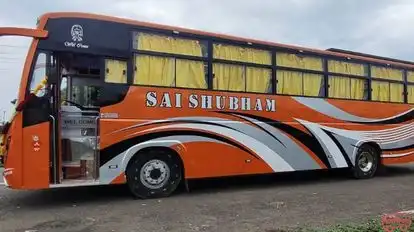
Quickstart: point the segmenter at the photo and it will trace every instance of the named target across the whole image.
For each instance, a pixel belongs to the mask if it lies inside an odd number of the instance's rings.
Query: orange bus
[[[191,179],[325,169],[346,168],[358,179],[373,177],[381,165],[413,162],[414,158],[414,111],[411,104],[414,100],[414,63],[406,61],[335,49],[318,50],[206,32],[85,13],[49,13],[40,17],[36,29],[20,28],[0,28],[0,35],[24,36],[33,38],[24,66],[14,114],[3,130],[4,162],[4,182],[12,189],[39,189],[77,186],[127,184],[134,196],[141,198],[169,196],[181,184]]]

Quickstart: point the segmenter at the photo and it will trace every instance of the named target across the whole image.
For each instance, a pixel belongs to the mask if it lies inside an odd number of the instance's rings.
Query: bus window
[[[137,55],[135,58],[134,84],[142,85],[161,86],[167,86],[171,87],[175,86],[175,63],[173,58],[144,55]]]
[[[45,80],[46,76],[46,66],[47,58],[45,53],[39,53],[34,68],[33,73],[30,84],[30,93],[32,93],[36,92],[35,95],[39,97],[41,97],[45,95],[46,90],[44,83],[41,83]]]
[[[414,84],[414,72],[412,71],[407,71],[407,81],[409,82],[413,82]]]
[[[176,37],[137,32],[134,36],[134,49],[146,51],[175,54],[180,55],[195,56],[200,57],[207,56],[207,49],[205,45],[201,42],[197,40],[184,39]]]
[[[232,91],[246,91],[246,84],[245,77],[244,66],[238,65],[222,64],[218,63],[214,63],[213,66],[214,79],[213,80],[213,90]]]
[[[334,60],[328,60],[328,71],[332,73],[346,74],[350,75],[363,76],[367,76],[368,66],[363,64],[354,63],[342,61]]]
[[[167,57],[143,55],[136,55],[135,60],[134,84],[141,85],[176,87],[202,89],[207,89],[208,85],[207,85],[205,65],[203,61],[197,61]]]
[[[404,101],[404,86],[403,84],[395,83],[390,83],[390,101],[393,102],[403,103]]]
[[[266,68],[246,67],[246,91],[248,92],[261,93],[271,93],[272,91],[272,81],[271,70]]]
[[[368,84],[367,79],[363,79],[368,75],[368,65],[364,64],[350,62],[335,60],[328,60],[328,72],[333,73],[344,74],[342,75],[335,75],[329,76],[328,85],[329,83],[329,89],[328,93],[329,97],[345,99],[364,100],[368,99]],[[357,78],[348,76],[346,75],[359,76],[362,78]]]
[[[71,95],[71,101],[84,107],[91,107],[93,108],[98,107],[98,100],[100,88],[92,83],[87,82],[90,80],[83,78],[72,78]]]
[[[113,83],[126,84],[127,82],[127,62],[125,61],[116,60],[110,59],[106,59],[105,62],[105,82],[109,83]]]
[[[362,100],[367,99],[368,95],[367,80],[357,78],[353,78],[341,76],[329,76],[329,97],[337,98],[348,99]]]
[[[408,85],[407,88],[407,97],[408,103],[413,104],[414,102],[414,85]]]
[[[285,71],[278,70],[276,75],[277,77],[277,92],[278,94],[297,95],[301,95],[303,91],[303,85],[301,72],[297,72]]]
[[[391,80],[399,81],[403,81],[403,71],[398,69],[383,67],[376,66],[372,66],[371,69],[371,75],[373,78],[377,78]]]
[[[235,46],[220,44],[214,44],[213,49],[213,59],[221,59],[226,60],[235,61],[258,64],[271,65],[271,52],[269,51],[250,48]]]
[[[389,82],[374,81],[373,80],[371,84],[372,88],[372,100],[377,101],[389,101],[390,97],[389,84]]]
[[[242,65],[233,65],[229,64],[215,63],[213,66],[214,79],[213,80],[213,89],[217,90],[228,91],[243,91],[255,93],[271,93],[272,91],[271,70],[266,68],[249,67]]]
[[[278,70],[276,76],[277,74],[277,93],[280,94],[294,95],[313,96],[323,96],[324,94],[323,76],[319,74],[314,74],[302,72],[292,71],[286,71]]]
[[[384,81],[372,81],[372,100],[377,101],[397,102],[401,103],[404,102],[404,88],[403,84],[397,83],[392,83]]]
[[[276,62],[277,66],[302,69],[318,71],[323,71],[323,63],[321,58],[308,56],[294,54],[288,53],[278,53],[280,52],[276,53]]]
[[[403,71],[398,69],[393,68],[376,66],[371,66],[371,75],[373,78],[382,79],[381,81],[378,80],[372,81],[372,100],[394,102],[400,102],[400,103],[404,102],[404,89],[402,81],[403,81]],[[387,81],[385,80],[401,81],[401,83],[396,83]]]
[[[194,61],[190,60],[176,59],[176,87],[188,88],[203,89],[207,89],[208,85],[207,84],[207,77],[205,67],[205,63],[201,61]]]

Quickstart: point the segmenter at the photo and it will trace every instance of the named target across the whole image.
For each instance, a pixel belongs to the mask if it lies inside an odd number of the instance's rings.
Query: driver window
[[[98,56],[90,56],[78,54],[62,54],[60,57],[60,61],[62,69],[61,71],[62,75],[60,90],[61,105],[74,106],[80,108],[92,108],[92,110],[99,107],[99,97],[101,82],[101,66],[102,58]]]
[[[61,83],[60,89],[61,97],[61,105],[76,105],[89,108],[93,108],[98,107],[98,103],[100,90],[99,86],[94,79],[87,78],[81,77],[63,77]]]
[[[31,80],[30,87],[30,93],[34,93],[37,97],[41,97],[45,95],[46,91],[46,69],[47,57],[45,53],[39,53],[37,58],[36,61]]]
[[[72,88],[71,97],[71,101],[77,104],[81,105],[85,107],[93,107],[97,106],[98,100],[99,89],[95,86],[79,85],[73,85]]]

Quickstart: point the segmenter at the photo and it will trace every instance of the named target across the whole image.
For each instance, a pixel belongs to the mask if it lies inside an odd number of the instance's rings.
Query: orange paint
[[[23,149],[23,188],[28,189],[36,189],[47,188],[49,185],[49,175],[50,147],[49,122],[46,122],[32,126],[26,127],[23,130],[23,141],[22,145]],[[39,146],[33,146],[36,140]]]
[[[180,155],[184,163],[185,172],[185,176],[187,179],[211,177],[229,176],[251,174],[268,173],[272,172],[271,168],[262,160],[254,157],[250,154],[235,147],[219,143],[205,142],[190,142],[183,145],[184,149],[176,146],[174,148]]]
[[[122,184],[126,183],[126,177],[124,173],[121,174],[114,179],[110,184]]]
[[[414,162],[414,154],[412,154],[410,155],[401,157],[391,158],[383,158],[382,160],[384,165],[399,164],[403,164],[410,163]]]
[[[7,152],[7,155],[4,166],[5,170],[13,170],[5,177],[7,181],[11,188],[22,188],[23,184],[23,172],[22,139],[22,113],[18,112],[15,116],[11,124],[8,135],[11,138],[9,148]]]

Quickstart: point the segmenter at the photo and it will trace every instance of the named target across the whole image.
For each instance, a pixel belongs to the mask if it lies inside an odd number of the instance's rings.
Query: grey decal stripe
[[[271,141],[264,141],[268,146],[277,151],[277,153],[281,155],[283,159],[284,159],[296,170],[305,170],[320,169],[319,165],[306,151],[290,138],[282,131],[265,123],[255,119],[246,116],[240,115],[241,118],[255,124],[260,127],[268,134],[272,135],[271,137],[276,139],[281,142],[285,146],[278,146]]]
[[[278,130],[278,132],[273,134],[286,134],[291,136],[300,142],[304,146],[313,152],[326,167],[331,168],[331,165],[327,157],[326,153],[324,149],[316,137],[305,127],[305,129],[309,131],[309,134],[302,131],[285,123],[268,118],[251,114],[245,113],[233,113],[237,115],[243,116],[257,120],[263,124],[261,125],[267,125]],[[287,136],[287,141],[297,144],[288,137]],[[225,112],[218,112],[218,113],[229,114]],[[286,145],[289,144],[282,140]],[[306,152],[307,156],[310,155]],[[279,133],[280,131],[284,133]]]
[[[356,116],[342,110],[331,104],[324,99],[313,98],[299,97],[293,97],[293,99],[302,104],[318,112],[333,118],[345,121],[359,123],[385,123],[383,124],[399,123],[413,119],[414,113],[414,108],[394,116],[386,118],[380,119],[375,119]]]
[[[334,142],[341,152],[349,167],[352,167],[354,162],[351,162],[351,160],[349,158],[351,154],[347,154],[347,153],[342,145],[335,137],[332,133],[326,130],[323,130],[332,140]]]

